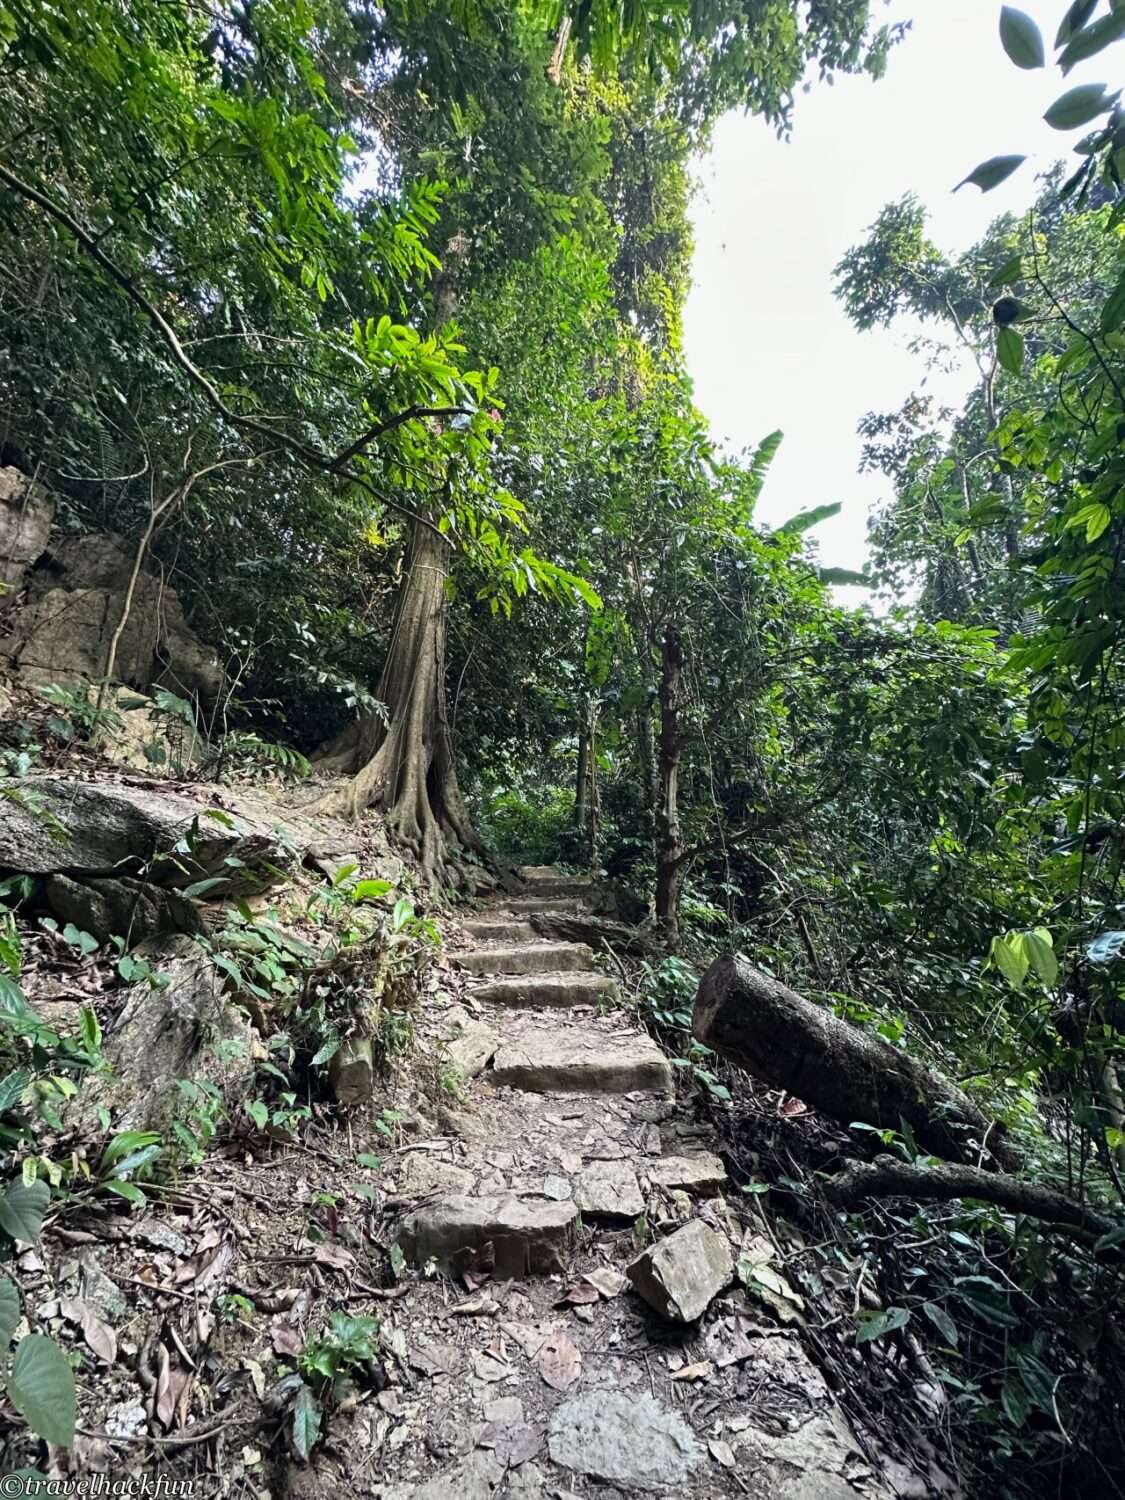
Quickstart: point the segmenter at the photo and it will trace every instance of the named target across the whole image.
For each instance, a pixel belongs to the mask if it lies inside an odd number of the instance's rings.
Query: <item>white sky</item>
[[[758,519],[777,523],[812,505],[841,500],[842,514],[813,531],[824,564],[861,568],[866,555],[866,516],[888,486],[879,476],[859,476],[856,424],[866,410],[894,410],[920,379],[920,361],[907,352],[908,329],[856,333],[832,296],[833,268],[886,204],[912,189],[930,210],[930,235],[944,250],[969,246],[999,213],[1027,208],[1034,193],[1034,172],[1065,156],[1081,133],[1052,131],[1040,118],[1054,98],[1079,81],[1113,81],[1120,73],[1120,46],[1076,68],[1064,81],[1056,67],[1029,73],[1009,63],[998,38],[999,0],[891,0],[886,17],[913,20],[913,30],[893,52],[883,81],[848,78],[798,97],[792,141],[780,143],[761,121],[731,115],[719,124],[711,154],[700,166],[695,222],[694,286],[686,307],[686,353],[697,399],[717,438],[738,451],[780,427],[786,435],[759,502]],[[1012,179],[986,196],[970,185],[954,195],[952,186],[989,156],[1024,152],[1032,158]],[[1065,7],[1065,0],[1018,0],[1040,24],[1049,49]],[[837,590],[840,602],[860,602],[865,590]],[[959,388],[942,382],[946,399]]]

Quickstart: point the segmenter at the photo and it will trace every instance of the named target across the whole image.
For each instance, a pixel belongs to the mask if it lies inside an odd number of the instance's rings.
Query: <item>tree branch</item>
[[[851,1163],[824,1185],[828,1197],[842,1206],[854,1206],[867,1197],[905,1197],[917,1201],[947,1201],[958,1198],[975,1198],[1046,1222],[1069,1226],[1101,1235],[1120,1227],[1117,1221],[1066,1196],[1011,1175],[989,1171],[969,1165],[940,1164],[921,1166],[908,1164],[888,1155],[880,1155],[871,1163]]]

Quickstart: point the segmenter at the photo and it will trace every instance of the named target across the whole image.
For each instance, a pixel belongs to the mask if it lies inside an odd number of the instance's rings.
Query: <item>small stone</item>
[[[646,1491],[665,1491],[682,1485],[703,1460],[704,1450],[680,1415],[662,1409],[650,1395],[627,1397],[615,1391],[598,1390],[582,1394],[557,1406],[550,1418],[548,1445],[551,1459],[563,1467],[620,1485]]]
[[[631,1221],[643,1214],[645,1202],[632,1166],[627,1161],[596,1161],[583,1170],[576,1184],[575,1199],[581,1211],[594,1217]]]
[[[106,1436],[113,1438],[136,1438],[146,1433],[148,1423],[144,1406],[139,1402],[123,1402],[111,1407],[107,1413],[105,1423]]]
[[[522,1422],[524,1414],[523,1402],[517,1397],[510,1396],[499,1398],[486,1402],[483,1407],[483,1415],[487,1422],[499,1424]]]
[[[721,1160],[712,1153],[698,1156],[669,1156],[646,1164],[644,1169],[652,1184],[668,1189],[677,1189],[703,1194],[715,1192],[727,1182],[727,1174]]]
[[[543,1194],[554,1201],[565,1201],[571,1198],[572,1194],[571,1185],[567,1179],[553,1175],[549,1175],[543,1180]]]
[[[687,1323],[699,1318],[716,1295],[732,1282],[734,1275],[734,1264],[730,1246],[725,1238],[700,1220],[694,1220],[644,1252],[627,1267],[627,1274],[637,1292],[661,1315],[672,1320]]]

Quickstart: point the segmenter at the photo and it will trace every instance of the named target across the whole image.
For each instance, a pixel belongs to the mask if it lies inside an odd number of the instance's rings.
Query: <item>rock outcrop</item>
[[[10,602],[22,585],[27,570],[42,554],[47,544],[55,514],[55,502],[45,491],[16,468],[0,468],[0,612]]]

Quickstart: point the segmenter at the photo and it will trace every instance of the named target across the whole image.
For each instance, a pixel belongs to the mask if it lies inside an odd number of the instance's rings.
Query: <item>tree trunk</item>
[[[351,777],[344,786],[330,791],[316,803],[319,810],[356,817],[367,807],[383,811],[389,835],[417,859],[428,882],[441,885],[455,879],[454,848],[482,850],[459,790],[446,711],[445,692],[446,580],[449,548],[431,525],[416,521],[409,566],[398,600],[389,650],[376,695],[386,707],[386,720],[372,716],[354,722],[323,751],[318,764]]]
[[[655,917],[666,946],[673,951],[679,944],[678,913],[682,880],[686,862],[678,800],[678,782],[683,749],[680,715],[683,698],[683,676],[684,654],[678,627],[668,624],[661,645],[660,716],[658,782],[658,800],[655,819],[656,841],[656,880]]]
[[[578,759],[575,792],[575,829],[582,840],[586,842],[589,810],[590,742],[587,719],[584,715],[579,725],[578,734]]]
[[[693,1033],[698,1040],[738,1063],[770,1086],[787,1091],[845,1126],[858,1119],[876,1127],[900,1130],[905,1121],[922,1149],[957,1161],[975,1163],[991,1159],[1002,1168],[1011,1168],[1017,1160],[1005,1143],[1001,1126],[985,1117],[959,1088],[889,1044],[841,1020],[740,959],[730,956],[717,959],[703,976],[694,1006]]]

